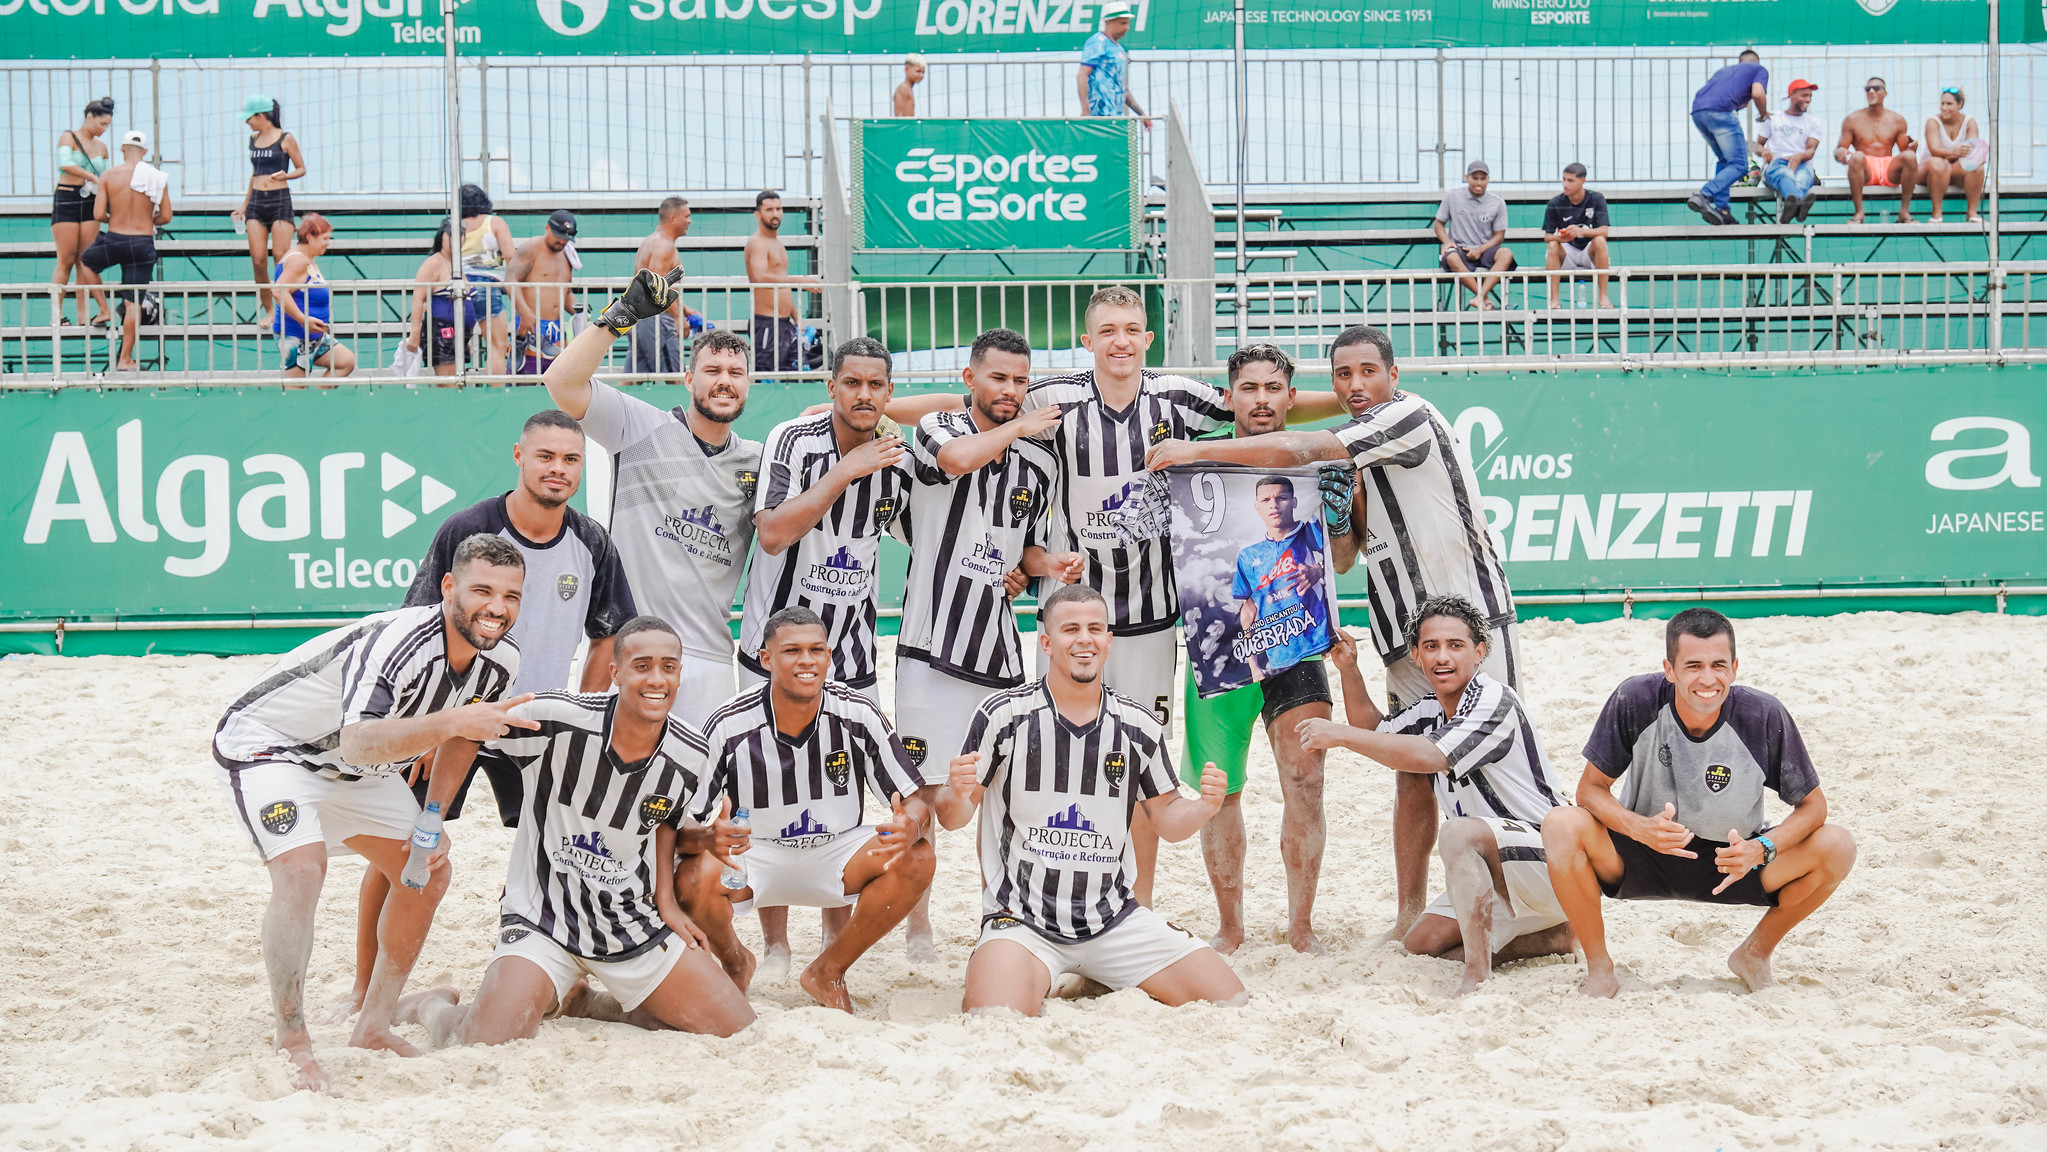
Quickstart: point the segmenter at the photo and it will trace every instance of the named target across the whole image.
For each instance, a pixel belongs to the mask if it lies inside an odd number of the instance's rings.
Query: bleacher
[[[1214,351],[1222,357],[1242,338],[1275,341],[1313,360],[1339,328],[1364,319],[1390,329],[1402,356],[1449,362],[1495,359],[1505,362],[1716,354],[1729,358],[1842,354],[1977,354],[1989,343],[1987,228],[1966,222],[1960,196],[1950,196],[1944,225],[1927,224],[1924,195],[1914,204],[1919,223],[1897,226],[1893,191],[1869,197],[1869,223],[1851,226],[1846,188],[1827,185],[1807,222],[1781,226],[1765,189],[1736,189],[1734,225],[1712,228],[1684,207],[1685,191],[1611,191],[1615,310],[1591,309],[1589,272],[1564,287],[1564,308],[1550,308],[1540,225],[1549,190],[1507,192],[1509,236],[1523,271],[1505,286],[1502,307],[1482,313],[1469,309],[1470,295],[1435,268],[1439,249],[1429,225],[1441,196],[1432,192],[1358,193],[1262,198],[1248,207],[1245,239],[1252,283],[1240,318],[1235,286],[1235,212],[1215,209]],[[139,353],[147,371],[229,378],[275,376],[276,352],[255,326],[256,298],[246,285],[248,252],[224,202],[186,201],[159,237],[159,283],[222,284],[220,292],[169,292],[164,323],[146,329]],[[297,207],[326,214],[336,231],[322,270],[338,290],[357,280],[385,282],[381,288],[337,294],[337,327],[373,371],[403,337],[413,276],[444,213],[437,201],[348,209],[308,194]],[[0,207],[0,374],[48,374],[54,345],[68,374],[105,369],[105,333],[70,324],[51,329],[46,284],[54,260],[44,207]],[[862,255],[853,268],[861,284],[970,281],[1061,280],[1156,277],[1163,263],[1163,197],[1153,197],[1147,250],[1126,255],[971,254],[975,262],[910,254]],[[723,327],[747,328],[742,247],[754,227],[750,196],[694,200],[692,233],[677,244],[691,279],[725,281],[686,290],[685,301]],[[577,211],[583,280],[627,277],[638,242],[655,225],[652,208],[504,196],[499,206],[516,240],[538,234],[549,211],[565,205]],[[865,295],[864,328],[903,352],[950,346],[968,315],[918,335],[914,299],[871,288]],[[2005,189],[2001,225],[2004,261],[2047,260],[2047,185]],[[2002,345],[2012,351],[2047,348],[2047,310],[2034,322],[2034,299],[2047,300],[2043,278],[2015,270],[2006,282]],[[795,275],[818,271],[817,210],[792,195],[783,230]],[[1044,326],[1062,349],[1076,336],[1070,318]]]

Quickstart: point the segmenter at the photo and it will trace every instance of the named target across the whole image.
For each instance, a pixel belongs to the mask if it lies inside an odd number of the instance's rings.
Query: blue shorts
[[[565,343],[566,326],[561,319],[537,320],[519,315],[515,332],[518,365],[515,371],[520,374],[536,374],[544,371],[560,353]]]
[[[466,274],[467,282],[489,286],[472,289],[470,295],[478,315],[492,317],[505,313],[508,305],[507,291],[500,286],[502,281],[497,277],[471,272]]]

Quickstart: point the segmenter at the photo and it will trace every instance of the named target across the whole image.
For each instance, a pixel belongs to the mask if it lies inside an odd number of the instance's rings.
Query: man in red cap
[[[1806,218],[1816,197],[1814,190],[1818,177],[1812,162],[1823,137],[1823,125],[1808,111],[1817,85],[1805,79],[1794,79],[1788,90],[1785,108],[1762,124],[1756,143],[1764,163],[1763,182],[1779,196],[1778,222],[1793,223]]]

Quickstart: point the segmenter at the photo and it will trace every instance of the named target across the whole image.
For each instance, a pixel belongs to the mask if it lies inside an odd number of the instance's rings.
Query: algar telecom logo
[[[359,451],[328,453],[309,464],[283,453],[255,453],[235,462],[218,455],[188,453],[163,464],[151,485],[146,467],[143,420],[133,419],[116,429],[112,503],[83,431],[53,433],[23,532],[24,545],[48,545],[60,526],[78,523],[91,545],[115,544],[122,537],[149,545],[162,539],[200,546],[197,555],[166,555],[163,569],[173,576],[196,578],[216,573],[230,557],[236,530],[250,542],[289,542],[313,538],[316,507],[318,538],[337,542],[347,539],[351,474],[370,470],[369,454]],[[382,452],[374,474],[382,493],[379,522],[383,539],[389,539],[455,499],[457,490],[389,452]],[[312,560],[310,553],[291,553],[297,587],[404,587],[417,567],[412,559],[349,561],[338,548],[334,560]],[[248,482],[235,492],[236,471]]]

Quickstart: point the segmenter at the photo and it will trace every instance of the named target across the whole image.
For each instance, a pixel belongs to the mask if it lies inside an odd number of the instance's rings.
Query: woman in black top
[[[233,213],[234,222],[246,228],[255,282],[267,286],[272,259],[280,263],[292,244],[295,229],[293,204],[287,182],[304,177],[307,170],[297,141],[280,127],[281,105],[267,96],[250,96],[241,110],[251,131],[250,154],[253,171],[242,206]],[[264,330],[272,326],[273,295],[266,289],[259,294],[263,311],[259,324]]]
[[[112,166],[111,150],[100,138],[109,128],[116,103],[109,95],[86,104],[81,125],[60,134],[57,144],[58,177],[53,199],[51,225],[56,255],[55,284],[67,284],[75,267],[79,284],[99,284],[99,276],[78,263],[79,255],[97,239],[99,227],[93,213],[98,176]],[[109,317],[108,301],[104,292],[95,292],[96,312],[94,324],[105,324]],[[77,313],[80,324],[85,323],[85,292],[77,292]]]

